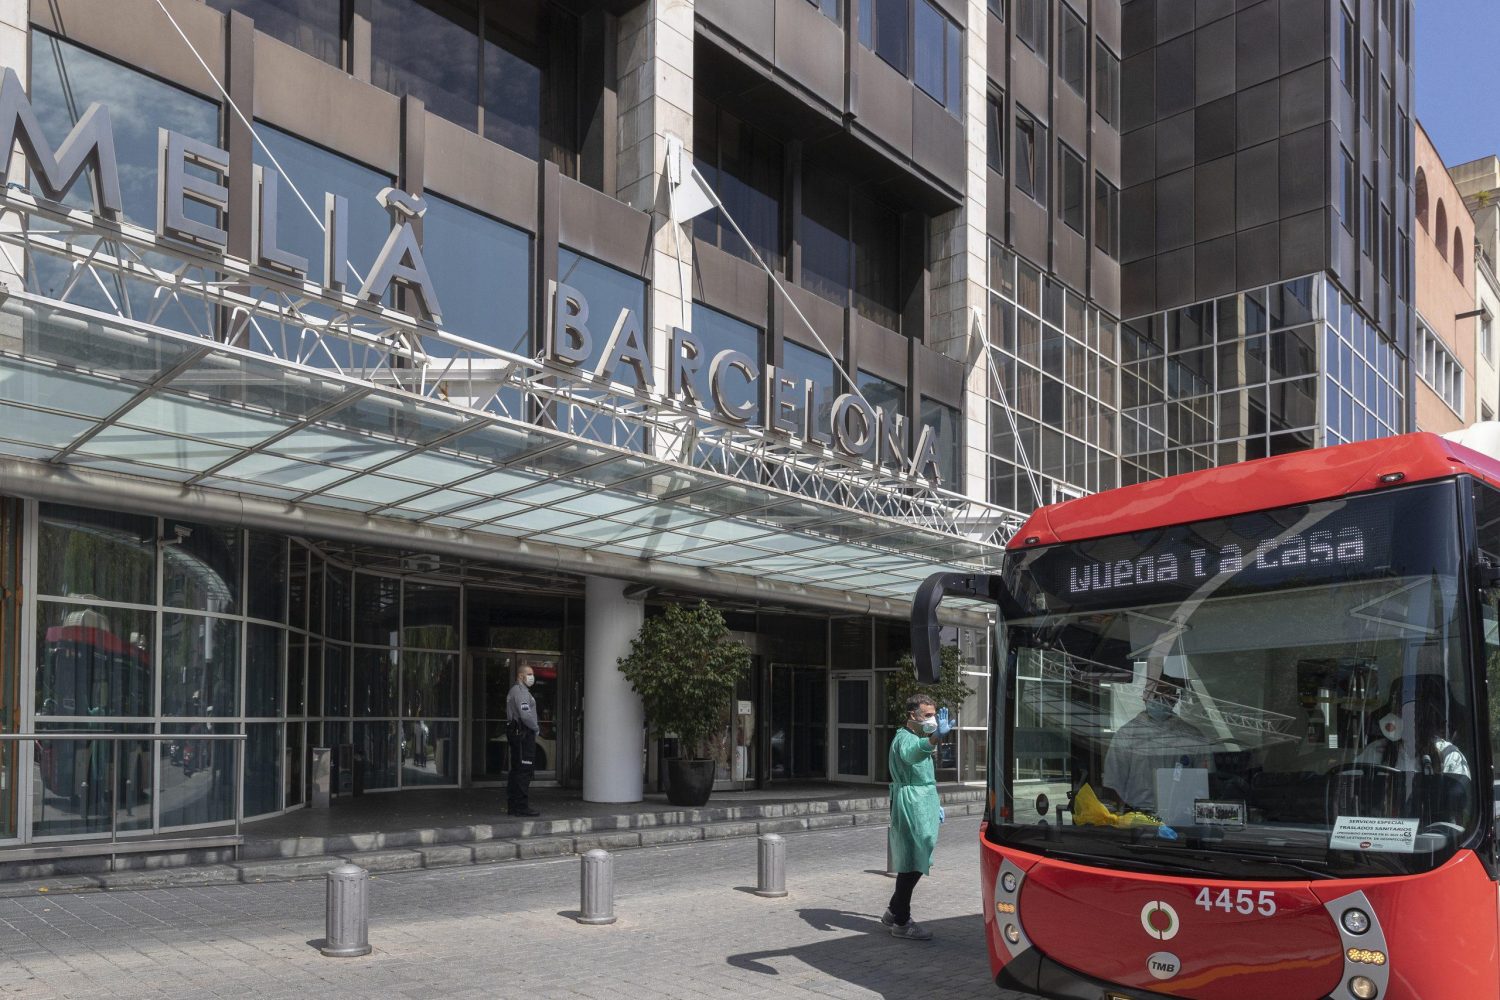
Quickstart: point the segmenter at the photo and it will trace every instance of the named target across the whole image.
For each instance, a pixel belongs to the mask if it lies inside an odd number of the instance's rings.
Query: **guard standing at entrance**
[[[509,765],[507,783],[507,801],[509,814],[513,816],[539,816],[539,812],[529,806],[529,789],[535,768],[534,761],[539,731],[536,702],[529,689],[536,681],[531,666],[523,664],[516,672],[516,682],[508,694],[506,712],[509,753]]]

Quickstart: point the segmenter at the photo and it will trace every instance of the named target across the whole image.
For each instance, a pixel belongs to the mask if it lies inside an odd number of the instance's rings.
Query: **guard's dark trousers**
[[[514,814],[530,811],[529,790],[534,773],[534,761],[536,746],[535,734],[521,726],[520,735],[509,736],[509,766],[507,784],[507,803],[509,813]]]

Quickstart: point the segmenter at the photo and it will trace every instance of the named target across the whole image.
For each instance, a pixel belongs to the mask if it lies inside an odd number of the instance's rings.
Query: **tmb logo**
[[[1174,954],[1167,952],[1158,952],[1149,956],[1147,960],[1147,967],[1150,974],[1157,980],[1168,980],[1177,975],[1181,968],[1180,960]]]

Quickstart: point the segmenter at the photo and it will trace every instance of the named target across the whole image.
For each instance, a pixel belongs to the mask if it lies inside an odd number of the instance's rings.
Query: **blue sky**
[[[1500,155],[1500,79],[1495,60],[1500,48],[1500,0],[1416,0],[1416,112],[1445,163],[1454,165],[1492,154]]]

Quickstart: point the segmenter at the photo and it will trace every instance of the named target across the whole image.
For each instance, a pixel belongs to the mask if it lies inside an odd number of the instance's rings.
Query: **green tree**
[[[921,692],[931,697],[938,708],[947,707],[951,716],[956,715],[965,699],[973,695],[975,691],[964,683],[962,669],[963,665],[960,650],[955,646],[943,646],[941,650],[941,665],[939,682],[934,685],[919,684],[916,678],[914,660],[911,654],[905,654],[897,662],[897,670],[887,678],[886,689],[888,714],[892,724],[898,727],[904,725],[906,720],[906,701],[911,695]],[[966,720],[966,724],[972,724],[977,720]]]
[[[750,665],[750,652],[743,644],[731,639],[722,615],[703,601],[695,608],[669,604],[661,615],[649,616],[632,642],[630,654],[618,661],[621,672],[642,699],[648,725],[655,736],[674,732],[681,741],[686,756],[701,759],[709,757],[737,682]]]

